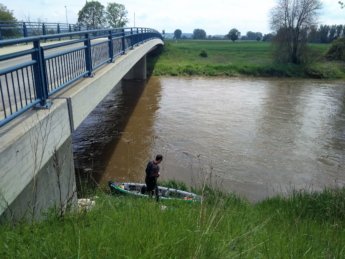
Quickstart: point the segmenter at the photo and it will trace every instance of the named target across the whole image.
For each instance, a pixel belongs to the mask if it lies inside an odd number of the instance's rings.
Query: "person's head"
[[[163,160],[163,156],[161,154],[157,154],[159,155],[156,155],[155,161],[158,163],[159,163]]]

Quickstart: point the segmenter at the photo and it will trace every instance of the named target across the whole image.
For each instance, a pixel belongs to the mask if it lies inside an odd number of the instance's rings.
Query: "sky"
[[[213,0],[209,1],[203,0],[119,0],[115,1],[109,0],[97,0],[106,7],[107,3],[114,2],[123,4],[128,12],[129,21],[128,26],[145,27],[153,28],[161,32],[164,30],[168,33],[173,32],[177,29],[181,29],[183,33],[192,33],[195,28],[204,29],[208,35],[222,35],[226,34],[233,28],[238,29],[243,36],[248,31],[267,33],[271,32],[269,24],[269,14],[271,9],[275,6],[276,0]],[[83,0],[0,0],[8,9],[12,11],[17,20],[21,21],[62,22],[77,23],[78,13],[87,2]],[[337,24],[345,24],[345,9],[341,9],[337,0],[320,0],[323,4],[323,8],[320,12],[319,23],[328,25]]]

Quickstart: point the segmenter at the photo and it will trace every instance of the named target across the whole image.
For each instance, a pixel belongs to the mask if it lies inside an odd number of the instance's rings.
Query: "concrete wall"
[[[75,178],[74,169],[74,163],[72,151],[72,142],[71,138],[68,138],[53,155],[38,173],[30,181],[23,190],[5,210],[0,218],[0,222],[11,221],[16,221],[24,218],[28,220],[35,220],[43,218],[47,208],[55,209],[54,213],[63,213],[68,206],[75,204],[77,199]]]
[[[129,77],[146,76],[143,68],[146,68],[146,54],[158,45],[163,44],[161,40],[155,39],[138,46],[124,55],[117,58],[114,63],[108,64],[98,70],[92,78],[86,78],[69,87],[64,91],[53,96],[53,106],[47,110],[32,110],[25,113],[0,129],[0,217],[4,218],[13,217],[17,219],[25,215],[38,218],[42,211],[54,205],[59,207],[64,205],[67,200],[75,200],[75,187],[74,168],[70,135],[97,105],[120,81],[128,72],[132,73]],[[63,169],[58,182],[57,174],[56,159],[63,163],[59,166]],[[135,69],[131,71],[134,64],[138,64]]]
[[[38,207],[43,207],[37,204],[41,202],[46,203],[45,199],[51,199],[51,197],[46,197],[49,192],[44,195],[37,197],[37,201],[31,201],[31,205],[29,203],[20,210],[18,210],[18,206],[11,207],[13,202],[20,203],[17,198],[32,182],[37,182],[37,178],[41,177],[45,170],[41,169],[46,166],[49,167],[48,163],[56,152],[60,152],[60,148],[67,142],[70,137],[70,129],[67,104],[65,100],[56,100],[51,108],[47,110],[30,111],[20,118],[1,128],[0,141],[0,215],[9,208],[14,210],[15,218],[21,217],[23,212],[33,204]],[[70,155],[65,163],[72,164],[67,172],[69,173],[74,170],[72,154]],[[38,185],[33,184],[31,189],[33,193],[43,193],[37,189]],[[49,186],[56,180],[48,178],[47,186]],[[22,196],[26,198],[30,196],[28,189]],[[39,185],[45,189],[47,188],[43,185]],[[56,192],[52,189],[52,193]]]

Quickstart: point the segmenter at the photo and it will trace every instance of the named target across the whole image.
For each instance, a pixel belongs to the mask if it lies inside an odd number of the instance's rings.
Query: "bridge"
[[[157,47],[164,44],[161,35],[155,30],[144,28],[121,28],[119,29],[87,31],[0,41],[0,190],[0,220],[19,219],[23,217],[38,218],[49,208],[55,208],[63,212],[67,206],[76,204],[76,187],[72,149],[71,134],[106,95],[115,87],[119,87],[122,79],[146,79],[146,55]]]

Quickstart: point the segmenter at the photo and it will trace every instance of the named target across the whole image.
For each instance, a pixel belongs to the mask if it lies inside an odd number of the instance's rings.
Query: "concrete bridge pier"
[[[0,222],[11,222],[20,220],[24,218],[27,220],[38,220],[44,217],[44,213],[46,213],[48,208],[55,209],[53,213],[60,214],[64,213],[68,206],[75,206],[77,198],[75,179],[73,154],[72,151],[72,140],[70,136],[57,150],[53,150],[51,158],[44,165],[36,174],[11,204],[3,204],[7,202],[2,200],[2,205],[6,208],[0,218]],[[39,156],[36,163],[40,163]],[[15,181],[13,188],[15,188]]]
[[[124,77],[125,80],[146,80],[147,78],[147,63],[146,56],[148,55],[144,55],[132,68]]]

